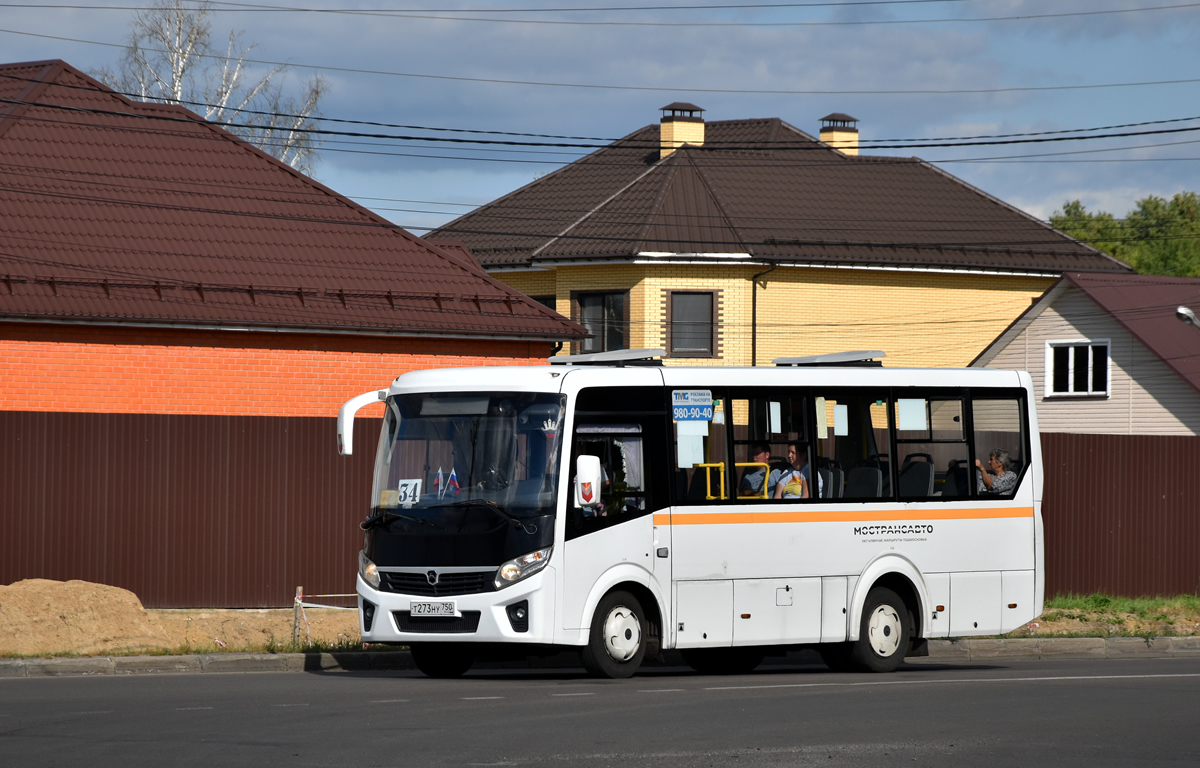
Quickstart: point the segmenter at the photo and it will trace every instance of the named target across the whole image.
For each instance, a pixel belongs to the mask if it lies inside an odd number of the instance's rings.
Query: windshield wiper
[[[530,535],[537,532],[536,524],[528,523],[500,507],[496,502],[482,499],[473,499],[450,502],[445,504],[435,505],[430,508],[461,507],[472,507],[481,506],[493,511],[513,524],[514,528],[522,530]]]
[[[385,525],[397,519],[413,522],[443,530],[443,527],[424,519],[418,517],[392,512],[383,512],[383,513],[370,517],[360,524],[360,528],[365,531],[376,527]]]

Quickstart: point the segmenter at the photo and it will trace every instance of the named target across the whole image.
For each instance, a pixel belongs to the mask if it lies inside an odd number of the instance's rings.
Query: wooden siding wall
[[[0,503],[0,584],[28,578],[79,579],[130,589],[149,607],[265,607],[290,605],[296,585],[311,593],[353,593],[362,535],[356,524],[367,514],[373,460],[381,419],[358,419],[352,457],[337,455],[335,418],[0,412],[0,465],[5,471]]]
[[[1164,435],[1200,435],[1200,394],[1144,346],[1107,313],[1076,289],[1069,288],[987,363],[988,368],[1028,370],[1032,376],[1035,392],[1040,396],[1037,405],[1040,430],[1046,432]],[[1046,341],[1084,339],[1110,339],[1110,398],[1042,398],[1044,390]]]
[[[1045,478],[1043,509],[1046,544],[1046,595],[1103,593],[1125,596],[1200,594],[1200,488],[1194,478],[1200,463],[1200,437],[1041,433]]]

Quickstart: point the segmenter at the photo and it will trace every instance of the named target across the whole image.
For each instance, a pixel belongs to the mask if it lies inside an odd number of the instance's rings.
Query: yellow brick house
[[[825,116],[819,140],[776,118],[705,122],[698,106],[676,102],[664,108],[659,125],[645,127],[456,220],[430,234],[430,238],[463,242],[491,275],[582,323],[593,335],[564,353],[659,347],[668,350],[667,364],[763,365],[776,358],[863,349],[883,349],[889,366],[965,366],[1065,271],[1129,272],[1129,267],[919,159],[860,155],[856,119],[839,113]]]

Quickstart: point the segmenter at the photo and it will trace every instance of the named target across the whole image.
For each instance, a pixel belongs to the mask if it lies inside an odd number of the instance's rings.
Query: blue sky
[[[219,43],[230,30],[244,30],[244,41],[257,43],[255,58],[290,62],[298,79],[319,70],[332,87],[323,109],[327,117],[420,126],[616,138],[659,120],[659,107],[676,100],[698,104],[710,120],[776,116],[815,136],[821,116],[840,111],[858,118],[862,142],[1056,131],[1188,118],[1198,119],[1132,129],[1196,128],[1172,134],[1037,144],[865,151],[870,154],[920,156],[994,196],[1044,219],[1069,199],[1123,216],[1140,197],[1200,188],[1200,4],[1169,0],[959,0],[799,3],[717,9],[715,0],[562,0],[351,2],[290,0],[288,8],[377,11],[371,15],[269,10],[278,0],[253,5],[213,5],[213,34]],[[319,180],[419,233],[531,181],[581,153],[563,149],[501,154],[421,142],[419,147],[389,141],[366,146],[328,143],[315,174]],[[138,0],[84,0],[71,7],[0,2],[0,60],[10,62],[58,58],[86,71],[117,63]],[[628,7],[673,6],[656,10],[505,12],[511,9]],[[472,81],[400,76],[394,73],[464,78]],[[622,22],[626,24],[554,24],[529,22]],[[1113,87],[1170,80],[1194,82]],[[695,26],[630,26],[630,22]]]

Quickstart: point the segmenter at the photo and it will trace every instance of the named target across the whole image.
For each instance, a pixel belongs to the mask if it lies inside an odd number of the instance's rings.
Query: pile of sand
[[[236,610],[228,609],[145,610],[134,593],[120,588],[80,581],[61,582],[34,578],[0,588],[0,656],[37,656],[63,654],[95,655],[140,652],[203,652],[213,650],[265,650],[270,646],[292,641],[294,615],[292,609]],[[308,627],[302,626],[302,636],[329,643],[359,643],[357,612],[307,608]]]

